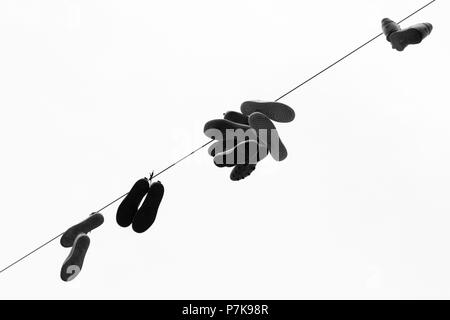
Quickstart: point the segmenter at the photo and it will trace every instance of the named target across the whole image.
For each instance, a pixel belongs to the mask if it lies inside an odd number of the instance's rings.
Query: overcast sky
[[[166,192],[154,226],[143,235],[119,227],[115,221],[116,205],[105,210],[105,224],[90,234],[91,243],[81,275],[68,284],[59,279],[60,268],[69,252],[56,241],[0,275],[0,298],[242,299],[363,298],[450,298],[450,232],[450,106],[448,94],[449,55],[449,1],[439,1],[405,22],[402,27],[420,22],[432,22],[435,30],[421,45],[409,47],[402,53],[392,50],[384,36],[281,101],[296,109],[295,122],[276,125],[290,155],[280,164],[268,156],[248,179],[236,183],[229,180],[229,169],[218,169],[204,150],[160,176]],[[0,269],[89,215],[128,190],[137,179],[160,170],[208,140],[202,133],[204,123],[240,106],[245,99],[273,100],[381,31],[381,18],[400,20],[424,4],[427,0],[349,0],[285,1],[275,0],[59,1],[22,1],[4,0],[0,2],[0,139],[1,143],[0,200]]]

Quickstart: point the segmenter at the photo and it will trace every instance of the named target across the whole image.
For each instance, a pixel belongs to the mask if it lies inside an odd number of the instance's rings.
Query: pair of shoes
[[[60,276],[63,281],[70,281],[77,277],[81,271],[88,248],[90,244],[90,239],[86,234],[90,232],[103,224],[104,220],[103,216],[99,213],[93,213],[86,219],[80,223],[69,228],[62,236],[60,240],[61,245],[66,248],[72,247],[72,248],[68,256],[64,262],[61,269]]]
[[[288,155],[287,149],[280,138],[277,130],[272,120],[278,122],[285,123],[292,122],[295,118],[295,113],[293,109],[282,103],[276,102],[246,101],[241,106],[242,113],[249,116],[249,126],[256,131],[259,141],[265,145],[266,145],[272,156],[277,161],[282,161],[286,159]]]
[[[398,24],[388,18],[384,18],[382,21],[382,30],[385,35],[387,40],[392,44],[392,48],[402,52],[408,45],[421,43],[423,39],[424,39],[432,32],[433,28],[432,24],[428,23],[422,23],[414,25],[408,28],[402,30]]]
[[[131,225],[133,230],[138,233],[142,233],[148,230],[154,222],[161,202],[164,194],[164,187],[160,181],[154,182],[150,184],[148,179],[144,178],[137,181],[133,186],[130,191],[118,207],[116,218],[117,223],[122,227],[127,227]],[[139,206],[145,196],[145,199],[140,207]]]

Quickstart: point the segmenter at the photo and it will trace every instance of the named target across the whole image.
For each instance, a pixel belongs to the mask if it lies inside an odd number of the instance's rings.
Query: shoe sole
[[[142,233],[148,230],[153,224],[156,218],[159,207],[161,202],[164,195],[164,187],[159,181],[151,184],[147,195],[144,201],[138,211],[132,223],[132,227],[134,231],[138,233]]]
[[[139,205],[144,197],[148,193],[150,185],[147,179],[144,178],[137,181],[133,186],[128,194],[125,198],[121,203],[118,208],[116,216],[116,220],[119,226],[123,227],[127,227],[131,225],[134,218],[137,213]]]
[[[87,251],[90,245],[90,241],[89,237],[85,234],[79,234],[76,238],[73,246],[69,255],[63,264],[60,275],[62,280],[67,282],[73,280],[81,271]]]
[[[241,112],[245,115],[250,116],[252,113],[259,112],[265,115],[270,119],[277,122],[286,123],[293,121],[295,118],[295,112],[292,108],[282,103],[274,102],[245,101],[241,106]]]
[[[278,133],[275,126],[271,120],[265,115],[258,112],[256,112],[249,116],[249,122],[251,127],[256,130],[259,140],[266,145],[273,158],[277,161],[282,161],[286,159],[288,155],[287,149],[279,137]],[[272,139],[272,134],[278,142],[278,152],[275,150],[273,150]],[[265,130],[265,134],[259,130]]]
[[[62,236],[60,240],[61,245],[67,248],[72,247],[77,236],[82,233],[86,234],[99,227],[104,223],[104,216],[99,213],[94,213],[86,219],[78,224],[73,226],[66,231]]]
[[[252,173],[256,168],[256,164],[237,164],[233,169],[230,174],[230,179],[233,181],[238,181],[244,179],[252,174]]]

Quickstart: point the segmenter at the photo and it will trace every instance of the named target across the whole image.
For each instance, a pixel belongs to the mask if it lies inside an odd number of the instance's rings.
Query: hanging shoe
[[[208,149],[208,154],[214,157],[216,154],[224,152],[233,148],[239,143],[246,140],[239,140],[238,137],[234,137],[234,139],[223,140],[219,140],[212,144]],[[231,111],[227,111],[229,112],[224,113],[224,119],[232,122],[248,126],[248,116],[243,115],[239,112]]]
[[[255,112],[259,112],[265,115],[270,119],[277,122],[287,123],[293,121],[295,118],[295,111],[290,107],[282,103],[278,102],[251,101],[247,101],[241,104],[241,112],[245,115],[249,116]]]
[[[128,194],[119,206],[117,211],[116,218],[117,223],[122,227],[127,227],[131,225],[134,217],[137,213],[139,205],[149,190],[149,183],[147,179],[143,178],[135,183]]]
[[[263,157],[259,155],[261,147],[256,140],[248,140],[240,143],[235,147],[225,152],[217,154],[214,158],[214,162],[217,167],[232,167],[238,164],[256,164],[260,159],[261,161]]]
[[[392,43],[392,48],[402,52],[408,45],[418,44],[422,42],[427,36],[431,34],[433,28],[432,24],[428,23],[421,23],[412,26],[408,28],[388,33],[388,40]],[[382,28],[386,35],[387,31],[396,29],[392,22],[387,21],[383,20],[387,26]]]
[[[77,277],[81,271],[86,254],[90,244],[90,238],[85,234],[83,233],[78,235],[75,239],[73,246],[69,255],[62,265],[60,276],[63,281],[70,281]]]
[[[236,137],[235,139],[225,140],[220,140],[213,143],[208,149],[208,154],[213,157],[217,154],[224,152],[233,148],[238,144],[238,141]]]
[[[256,164],[237,164],[233,169],[230,174],[230,179],[233,181],[238,181],[244,179],[249,176],[250,176],[252,172],[256,169]]]
[[[205,124],[204,128],[204,132],[206,136],[212,139],[219,140],[227,140],[234,139],[234,137],[238,137],[238,140],[244,141],[246,136],[251,139],[256,139],[256,133],[247,125],[241,124],[224,119],[216,119],[210,121]]]
[[[132,225],[133,230],[138,233],[142,233],[149,229],[155,221],[158,210],[164,194],[164,187],[160,181],[158,181],[151,184],[147,195],[145,199],[133,220]]]
[[[283,143],[279,137],[278,133],[275,126],[271,120],[265,115],[256,111],[255,113],[251,114],[249,118],[249,122],[251,127],[256,130],[259,140],[262,144],[266,145],[273,158],[277,161],[282,161],[286,159],[288,155],[287,150]]]
[[[88,218],[78,224],[73,226],[66,231],[61,237],[60,242],[62,246],[67,248],[73,246],[75,239],[79,234],[84,233],[86,234],[90,232],[103,224],[105,218],[99,213],[92,213]]]
[[[401,30],[400,26],[395,22],[388,18],[384,18],[382,21],[382,28],[383,32],[386,37],[387,41],[391,42],[390,41],[390,35],[393,33]]]
[[[224,119],[237,123],[247,125],[249,125],[248,120],[248,116],[243,114],[239,112],[231,111],[229,111],[224,114]]]

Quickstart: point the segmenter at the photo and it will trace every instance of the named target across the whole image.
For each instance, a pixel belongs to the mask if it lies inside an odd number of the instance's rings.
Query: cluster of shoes
[[[388,18],[384,18],[382,21],[382,30],[385,35],[387,40],[391,43],[393,49],[395,49],[399,51],[403,51],[408,45],[417,44],[421,43],[423,39],[425,39],[432,32],[433,28],[432,24],[428,23],[420,23],[409,27],[405,29],[401,29],[399,25],[395,22]]]
[[[236,181],[247,178],[255,169],[257,163],[265,158],[269,152],[276,161],[284,161],[287,157],[288,153],[286,148],[280,139],[277,129],[272,121],[286,123],[293,121],[295,117],[295,113],[293,109],[286,105],[278,102],[246,101],[240,107],[241,112],[229,111],[225,113],[223,119],[215,119],[207,122],[204,127],[204,132],[207,137],[216,140],[209,148],[208,152],[214,159],[214,164],[219,167],[234,167],[230,175],[231,181]]]
[[[117,223],[122,227],[129,227],[131,224],[133,230],[138,233],[142,233],[148,230],[154,222],[161,202],[164,194],[164,187],[160,181],[154,182],[151,183],[152,177],[148,178],[143,178],[137,181],[133,186],[130,191],[119,206],[117,211],[116,218]]]
[[[75,225],[68,229],[62,236],[60,240],[61,245],[66,248],[71,248],[69,255],[62,265],[60,276],[63,281],[70,281],[77,277],[82,268],[87,251],[90,245],[90,239],[87,234],[103,224],[105,218],[99,213],[92,213],[88,218],[78,224]]]

